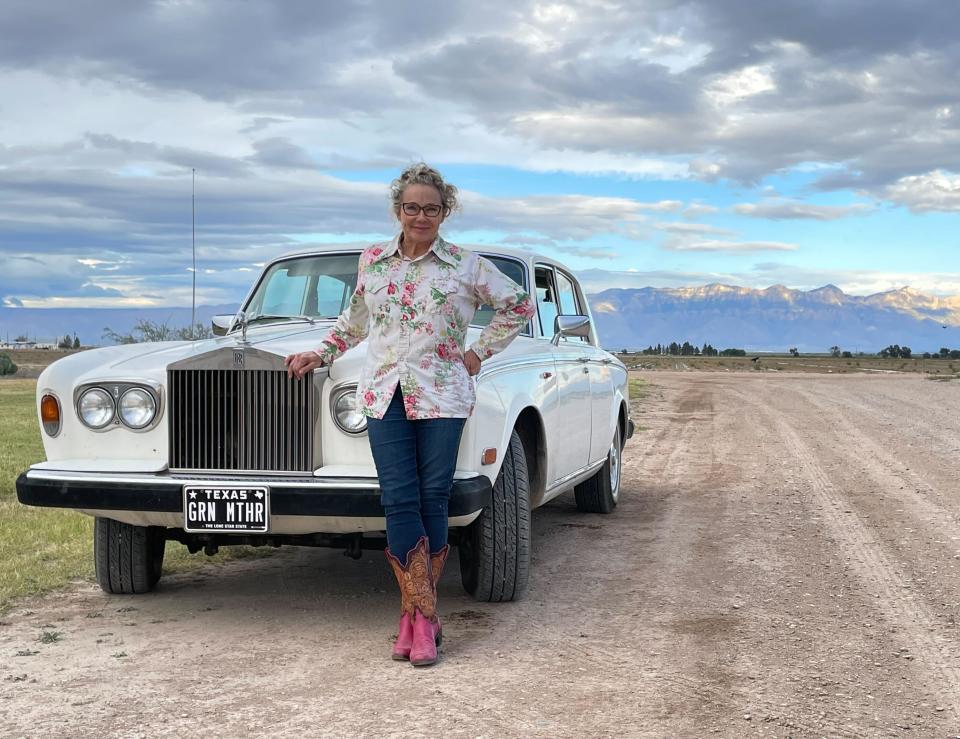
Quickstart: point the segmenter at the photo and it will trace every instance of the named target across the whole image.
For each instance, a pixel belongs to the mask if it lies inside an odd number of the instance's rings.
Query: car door
[[[613,436],[613,425],[616,419],[614,407],[615,393],[615,382],[613,361],[609,354],[585,338],[571,336],[571,341],[580,340],[586,361],[584,366],[588,369],[590,392],[591,437],[588,461],[592,462],[605,458],[609,449]],[[573,277],[558,269],[556,275],[560,310],[562,314],[588,315],[585,298],[581,293]],[[591,337],[596,342],[596,333],[591,326]]]
[[[578,471],[588,464],[591,440],[592,408],[590,394],[590,378],[585,344],[576,337],[562,337],[556,346],[550,346],[555,359],[557,404],[544,412],[548,451],[548,486]],[[551,265],[539,264],[535,270],[535,288],[542,341],[548,342],[553,338],[555,317],[561,313],[555,270]]]

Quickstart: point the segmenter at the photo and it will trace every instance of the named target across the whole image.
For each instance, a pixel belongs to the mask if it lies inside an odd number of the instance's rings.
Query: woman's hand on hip
[[[285,362],[288,372],[288,377],[295,377],[302,380],[306,373],[323,365],[323,361],[319,355],[313,351],[308,351],[289,355],[285,358]]]
[[[472,350],[468,350],[464,355],[464,364],[467,370],[469,376],[476,376],[480,370],[481,365],[481,361],[477,354]]]

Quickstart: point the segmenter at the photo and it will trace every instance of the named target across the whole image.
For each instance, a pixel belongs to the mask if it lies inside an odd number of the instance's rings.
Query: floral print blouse
[[[399,234],[392,241],[368,247],[360,257],[356,289],[349,303],[316,351],[327,366],[340,354],[369,336],[369,346],[357,393],[358,407],[369,417],[382,418],[398,386],[402,391],[408,420],[448,417],[469,417],[475,404],[475,386],[463,362],[465,334],[477,308],[485,303],[496,311],[476,342],[469,347],[483,361],[506,347],[536,313],[530,295],[489,261],[438,237],[424,256],[410,261],[399,250]]]

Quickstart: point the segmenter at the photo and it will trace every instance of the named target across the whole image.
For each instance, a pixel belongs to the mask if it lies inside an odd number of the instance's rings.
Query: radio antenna
[[[192,193],[191,197],[192,215],[192,296],[191,319],[190,336],[192,340],[196,338],[195,332],[196,324],[195,312],[196,306],[196,255],[195,232],[196,220],[195,197],[195,168],[192,168]]]

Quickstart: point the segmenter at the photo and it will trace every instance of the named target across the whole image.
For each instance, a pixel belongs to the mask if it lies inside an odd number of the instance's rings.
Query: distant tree
[[[73,341],[71,336],[68,334],[59,340],[57,346],[61,349],[68,349],[72,348]]]
[[[960,350],[954,349],[949,352],[949,358],[953,360],[960,359]]]
[[[933,355],[932,356],[930,352],[924,352],[922,356],[923,359],[931,359]]]
[[[832,357],[837,358],[841,357],[841,350],[839,346],[833,345],[835,346],[830,347],[830,353]]]
[[[901,347],[899,344],[894,344],[886,347],[879,352],[878,353],[881,358],[900,358],[909,359],[912,355],[912,351],[910,347],[906,346]]]
[[[683,356],[691,356],[695,354],[695,347],[688,341],[684,341],[683,345],[680,348],[680,354]]]
[[[675,342],[671,342],[668,349],[668,353],[672,356],[678,356],[680,352],[680,346]]]
[[[945,347],[941,347],[939,351],[939,354],[940,358],[948,358],[950,355],[950,349]]]
[[[0,376],[5,375],[11,375],[17,372],[17,366],[7,354],[0,354]]]
[[[732,348],[727,348],[719,352],[720,356],[739,357],[746,356],[746,352],[744,349]]]
[[[166,322],[162,323],[142,319],[137,321],[132,331],[127,334],[119,334],[108,327],[104,328],[103,337],[117,344],[127,344],[147,342],[157,342],[211,338],[212,330],[202,324],[198,323],[193,327],[171,328]]]
[[[81,343],[78,337],[75,334],[72,347],[74,349],[80,349],[81,347]]]
[[[798,357],[801,355],[796,347],[793,347],[789,349],[789,351],[790,355],[794,357]]]
[[[841,355],[843,359],[844,358],[848,358],[848,359],[853,357],[852,353],[849,351],[843,351]]]
[[[26,335],[20,335],[15,338],[16,343],[17,342],[28,342],[30,338]]]

